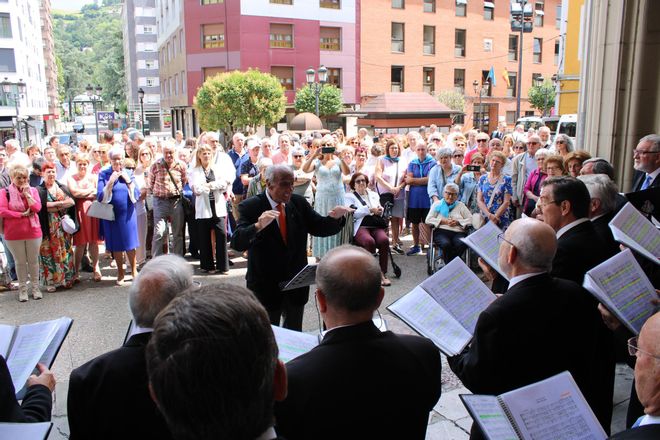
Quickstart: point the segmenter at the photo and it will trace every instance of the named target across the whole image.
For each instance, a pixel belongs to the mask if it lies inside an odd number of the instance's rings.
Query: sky
[[[79,11],[81,7],[87,4],[91,3],[95,3],[95,0],[51,0],[51,9],[72,11],[75,10]]]

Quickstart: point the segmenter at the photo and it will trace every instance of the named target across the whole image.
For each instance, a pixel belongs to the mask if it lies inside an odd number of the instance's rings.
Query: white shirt
[[[277,438],[277,435],[273,427],[271,426],[263,433],[254,440],[272,440]]]
[[[531,272],[533,273],[528,273],[512,277],[509,283],[509,289],[510,289],[515,285],[529,278],[542,274],[547,273],[545,272]]]
[[[559,229],[556,234],[556,238],[558,239],[565,233],[569,230],[578,225],[585,222],[589,221],[589,219],[587,218],[581,218],[570,223]]]
[[[642,426],[656,424],[660,424],[660,416],[645,415],[640,422],[639,426]]]
[[[269,194],[269,191],[267,190],[263,192],[265,192],[268,201],[269,201],[272,210],[278,210],[278,205],[281,204],[273,200]],[[276,220],[276,221],[279,227],[279,216]]]

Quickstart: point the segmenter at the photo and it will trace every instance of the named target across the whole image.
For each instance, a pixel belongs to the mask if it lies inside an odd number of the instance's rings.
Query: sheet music
[[[0,438],[3,439],[39,440],[45,440],[47,437],[52,427],[52,422],[42,422],[40,423],[0,423]]]
[[[308,286],[315,284],[315,275],[318,264],[308,264],[294,277],[288,282],[281,283],[281,291],[286,291]]]
[[[319,344],[319,336],[295,331],[276,326],[271,326],[279,349],[279,359],[285,363],[299,356],[308,352]]]
[[[588,271],[584,283],[584,287],[591,292],[633,332],[638,335],[642,326],[647,319],[657,310],[651,301],[657,296],[654,288],[628,248]]]
[[[488,395],[460,395],[463,402],[472,416],[484,433],[487,439],[492,440],[520,440],[512,426],[497,397]]]
[[[54,320],[30,324],[22,325],[18,327],[14,343],[10,354],[7,359],[7,364],[16,391],[21,390],[48,346],[52,339],[58,329],[58,320]]]
[[[628,202],[609,223],[613,235],[616,240],[644,255],[644,256],[657,264],[660,264],[660,231],[629,202]]]
[[[472,338],[472,334],[462,327],[459,322],[446,311],[424,290],[419,285],[410,292],[386,308],[391,311],[420,334],[428,338],[433,342],[447,355],[455,355],[461,352]]]
[[[496,297],[460,258],[456,258],[440,270],[421,283],[421,287],[425,290],[457,320],[470,334],[474,334],[476,323],[480,314]]]
[[[504,394],[501,397],[523,438],[539,440],[605,440],[607,436],[578,388],[569,372],[564,372],[544,380]]]
[[[498,261],[499,248],[500,246],[497,237],[502,231],[497,226],[491,222],[488,222],[471,234],[461,240],[477,253],[484,261],[494,269],[508,281],[509,279],[499,266]]]
[[[0,354],[6,359],[8,355],[8,352],[15,329],[15,326],[7,325],[0,325]]]

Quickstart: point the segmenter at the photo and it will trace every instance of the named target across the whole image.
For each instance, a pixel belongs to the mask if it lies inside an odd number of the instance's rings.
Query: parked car
[[[553,137],[555,136],[557,132],[556,132],[560,117],[558,116],[548,116],[542,118],[543,124],[549,128],[551,132],[551,136]]]
[[[61,133],[55,134],[59,139],[59,144],[64,145],[69,145],[77,148],[78,141],[78,137],[77,132],[73,131],[75,132],[65,133]]]
[[[571,138],[573,142],[575,142],[577,127],[577,114],[567,114],[565,115],[561,115],[558,123],[557,130],[557,134],[565,134]]]
[[[543,125],[543,121],[541,117],[535,116],[529,116],[525,117],[522,117],[517,120],[516,125],[523,125],[526,133],[530,128],[534,128],[536,130]]]
[[[85,129],[85,126],[83,122],[81,117],[76,117],[72,127],[73,127],[73,131],[76,133],[84,133]]]

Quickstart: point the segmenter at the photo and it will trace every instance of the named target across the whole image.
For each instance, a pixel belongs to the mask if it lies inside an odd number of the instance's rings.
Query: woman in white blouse
[[[433,235],[434,243],[442,249],[444,261],[448,264],[454,257],[460,257],[467,247],[460,239],[466,236],[466,227],[472,223],[472,215],[470,211],[462,202],[458,200],[459,188],[455,183],[447,183],[444,188],[443,193],[443,198],[434,203],[431,207],[426,219],[426,223],[436,228]]]

